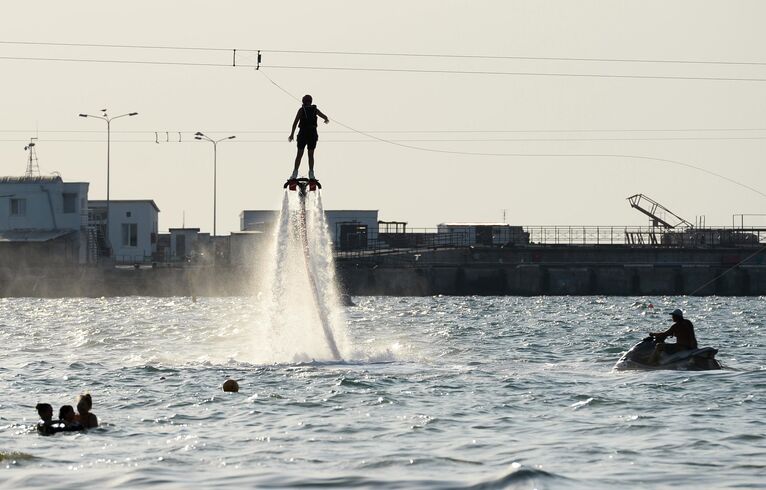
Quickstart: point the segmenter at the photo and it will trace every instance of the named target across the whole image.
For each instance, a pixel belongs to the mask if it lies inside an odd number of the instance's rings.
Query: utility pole
[[[138,115],[137,111],[112,117],[108,117],[107,109],[101,109],[102,115],[93,115],[81,113],[78,117],[100,119],[106,122],[107,126],[107,187],[106,200],[107,206],[106,218],[105,239],[109,252],[109,256],[112,257],[112,247],[109,234],[110,216],[110,144],[111,122],[113,120],[124,117],[130,117]]]
[[[217,144],[223,141],[234,139],[236,136],[230,136],[214,140],[201,132],[197,132],[194,139],[207,141],[213,144],[213,187],[213,237],[217,236],[216,229],[217,207]]]

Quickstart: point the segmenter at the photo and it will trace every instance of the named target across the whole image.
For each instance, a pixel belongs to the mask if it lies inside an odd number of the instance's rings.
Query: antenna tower
[[[40,177],[41,175],[37,156],[35,146],[36,148],[36,144],[37,138],[33,136],[28,144],[24,148],[28,153],[27,165],[25,175],[25,177]]]

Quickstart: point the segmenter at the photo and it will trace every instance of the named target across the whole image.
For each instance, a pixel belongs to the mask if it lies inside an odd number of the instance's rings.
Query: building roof
[[[10,230],[8,231],[0,231],[0,243],[7,242],[47,242],[76,232],[72,230]]]
[[[12,176],[6,176],[4,177],[0,177],[0,183],[7,184],[43,183],[62,183],[63,181],[60,176],[33,176],[35,177],[19,176],[16,177]]]
[[[441,223],[437,226],[456,227],[474,227],[481,226],[504,227],[510,227],[510,224],[506,223],[495,223],[489,222],[485,223],[479,222],[469,222],[463,223],[457,222],[459,223]]]
[[[143,199],[121,200],[111,199],[109,203],[117,203],[124,204],[137,203],[135,204],[144,203],[150,203],[155,209],[159,214],[160,210],[154,201],[150,199]],[[89,207],[96,206],[106,206],[106,200],[88,200]]]
[[[187,228],[168,228],[169,233],[170,232],[177,231],[190,231],[199,232],[200,230],[200,228],[191,228],[185,227]]]

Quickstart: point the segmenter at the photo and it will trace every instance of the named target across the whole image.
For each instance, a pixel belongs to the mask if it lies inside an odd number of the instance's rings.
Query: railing
[[[529,233],[530,244],[551,245],[612,245],[690,247],[733,246],[766,244],[766,228],[717,227],[713,228],[687,228],[668,230],[656,227],[624,226],[525,226],[524,230]]]
[[[351,258],[390,255],[392,261],[403,255],[413,257],[422,252],[443,249],[458,249],[472,247],[513,247],[598,246],[603,247],[616,246],[640,248],[753,248],[766,246],[766,228],[721,227],[717,228],[689,228],[678,230],[667,230],[655,227],[623,226],[534,226],[505,228],[497,226],[487,227],[482,230],[440,232],[434,228],[411,229],[401,233],[360,234],[359,240],[346,240],[346,249],[340,249],[340,244],[336,243],[335,256],[342,258]],[[114,265],[155,264],[169,266],[202,265],[215,263],[216,260],[202,260],[206,256],[193,254],[185,257],[169,256],[118,255],[114,257]]]
[[[337,257],[354,257],[364,255],[396,254],[405,251],[433,250],[447,248],[457,248],[471,246],[470,234],[462,232],[447,232],[440,233],[435,229],[427,229],[413,229],[403,233],[388,233],[372,234],[367,237],[366,246],[362,247],[347,247],[341,248],[339,243],[335,243]]]
[[[672,230],[646,226],[525,226],[521,235],[517,228],[503,229],[495,226],[491,236],[473,232],[441,232],[433,228],[411,229],[404,233],[382,233],[367,239],[367,246],[344,250],[336,250],[336,254],[342,257],[375,254],[397,253],[404,250],[413,252],[443,248],[458,248],[472,246],[487,246],[504,247],[518,245],[546,246],[561,245],[573,246],[584,245],[608,246],[613,245],[639,247],[683,247],[692,248],[766,246],[766,228],[719,227],[715,228],[691,228]]]
[[[529,234],[530,244],[553,245],[660,245],[665,230],[654,227],[628,226],[580,226],[564,225],[562,226],[529,226],[524,228]]]

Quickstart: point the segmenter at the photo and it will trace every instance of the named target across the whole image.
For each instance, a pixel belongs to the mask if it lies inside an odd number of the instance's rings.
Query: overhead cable
[[[383,143],[418,151],[435,153],[471,156],[528,158],[533,157],[556,158],[593,158],[628,159],[659,162],[696,170],[721,179],[756,193],[766,198],[766,193],[751,186],[710,170],[688,163],[664,158],[639,155],[620,154],[576,153],[565,154],[555,153],[506,153],[484,152],[470,152],[438,149],[401,143],[385,139],[363,131],[358,130],[333,118],[335,123],[345,128]],[[264,70],[259,72],[273,85],[290,97],[297,101],[300,99],[275,82]]]

